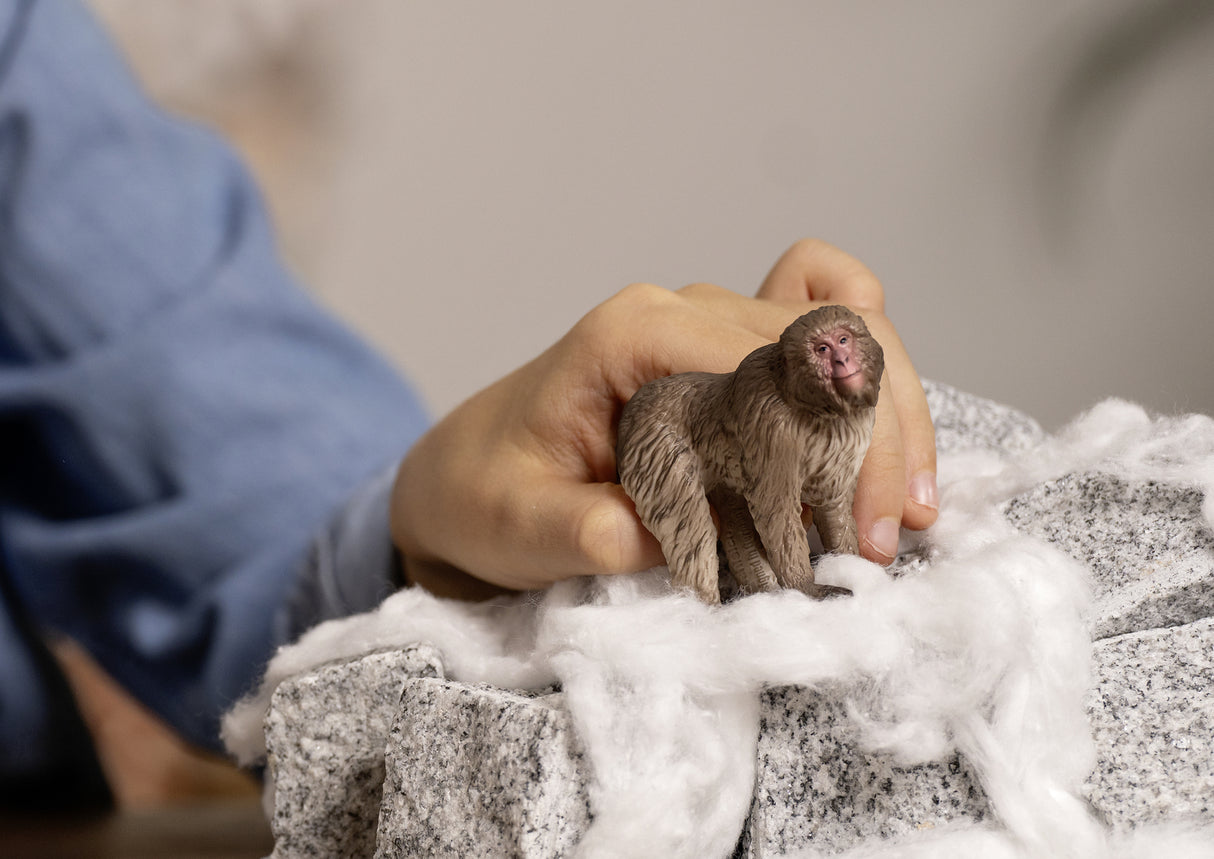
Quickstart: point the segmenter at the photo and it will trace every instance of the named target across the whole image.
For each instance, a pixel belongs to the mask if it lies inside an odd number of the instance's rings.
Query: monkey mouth
[[[841,386],[850,390],[854,390],[860,387],[864,380],[863,370],[858,370],[848,375],[835,377],[834,382],[836,386]]]

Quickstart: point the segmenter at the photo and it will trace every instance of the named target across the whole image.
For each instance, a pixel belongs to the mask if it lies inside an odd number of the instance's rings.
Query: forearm
[[[313,537],[357,487],[400,457],[426,423],[418,402],[390,367],[300,291],[280,260],[258,193],[233,152],[211,133],[165,115],[144,98],[102,34],[74,1],[4,4],[11,15],[0,74],[0,185],[5,216],[0,222],[0,353],[6,362],[1,396],[5,517],[0,522],[3,574],[35,624],[64,632],[87,646],[110,673],[194,741],[214,744],[218,714],[249,687],[287,627],[276,622]],[[370,584],[337,595],[360,607]]]

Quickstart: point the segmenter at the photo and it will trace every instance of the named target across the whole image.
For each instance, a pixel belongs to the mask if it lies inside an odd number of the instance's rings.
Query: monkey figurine
[[[858,553],[858,538],[852,508],[859,470],[871,438],[884,360],[883,351],[860,317],[842,306],[823,306],[790,323],[777,342],[754,350],[732,374],[682,373],[643,385],[625,406],[618,427],[617,460],[621,485],[634,502],[641,521],[659,540],[677,586],[693,588],[706,603],[720,602],[715,508],[720,524],[719,538],[731,573],[745,593],[792,587],[816,599],[851,593],[846,589],[815,583],[806,531],[802,521],[802,503],[809,506],[826,551]]]

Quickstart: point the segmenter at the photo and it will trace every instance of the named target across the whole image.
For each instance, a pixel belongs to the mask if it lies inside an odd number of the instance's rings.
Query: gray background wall
[[[1073,0],[782,2],[453,3],[301,0],[95,0],[152,89],[166,104],[220,126],[245,149],[268,190],[289,259],[320,297],[371,338],[412,377],[437,414],[545,348],[591,307],[632,281],[675,286],[702,279],[750,293],[779,253],[799,236],[820,236],[863,258],[884,280],[891,315],[923,374],[1020,407],[1052,427],[1106,396],[1123,396],[1160,411],[1214,411],[1214,275],[1214,3],[1175,0]]]

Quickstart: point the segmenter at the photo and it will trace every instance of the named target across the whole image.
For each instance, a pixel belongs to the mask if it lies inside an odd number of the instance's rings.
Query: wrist
[[[436,597],[472,602],[479,602],[517,592],[484,581],[444,562],[438,561],[424,561],[405,555],[398,550],[394,553],[400,558],[401,578],[405,586],[423,588]]]

